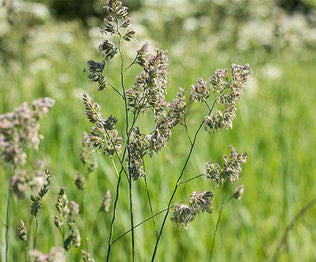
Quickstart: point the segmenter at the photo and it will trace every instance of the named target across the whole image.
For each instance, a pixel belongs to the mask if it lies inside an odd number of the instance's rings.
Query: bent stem
[[[194,147],[196,143],[197,137],[200,131],[204,124],[204,119],[200,124],[196,131],[192,142],[190,148],[188,155],[186,159],[183,167],[179,176],[177,180],[172,194],[169,200],[167,211],[164,217],[155,245],[153,253],[151,260],[153,262],[155,259],[158,247],[165,224],[170,210],[171,204],[175,195],[180,184],[180,180],[181,180],[183,176],[192,154]],[[213,110],[217,100],[215,100],[212,106],[213,107],[208,107],[209,110],[208,115],[212,113]]]
[[[296,214],[292,220],[287,226],[285,229],[281,239],[278,244],[272,257],[272,261],[277,261],[278,256],[280,251],[282,247],[286,242],[289,232],[293,229],[295,225],[301,217],[303,217],[306,212],[316,204],[316,198],[314,198],[301,208],[297,214]]]

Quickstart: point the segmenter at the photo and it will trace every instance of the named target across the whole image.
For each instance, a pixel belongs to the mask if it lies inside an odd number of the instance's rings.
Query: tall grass
[[[196,147],[196,155],[188,166],[189,172],[204,170],[203,163],[209,159],[218,157],[216,152],[221,152],[224,145],[233,144],[248,151],[249,159],[241,179],[246,189],[243,199],[233,209],[228,202],[223,212],[215,243],[216,247],[213,256],[213,261],[241,260],[242,261],[265,260],[271,256],[289,220],[304,204],[308,200],[314,197],[315,193],[311,186],[316,182],[314,174],[316,165],[314,159],[316,142],[314,105],[316,99],[314,74],[315,62],[313,51],[309,58],[299,57],[289,54],[267,58],[268,64],[280,69],[282,73],[278,78],[269,78],[266,74],[268,67],[259,63],[259,59],[251,51],[238,55],[232,50],[228,52],[229,62],[251,63],[257,84],[257,90],[251,84],[242,105],[232,133],[219,133],[207,143],[206,135],[202,135]],[[73,94],[78,88],[85,89],[88,84],[82,72],[85,59],[81,57],[73,50],[69,50],[63,62],[53,62],[49,71],[41,71],[32,76],[32,82],[26,81],[30,76],[26,66],[18,75],[8,67],[1,81],[0,112],[10,111],[21,102],[42,96],[52,96],[58,101],[49,118],[42,123],[42,132],[45,138],[39,154],[49,156],[50,165],[54,175],[51,194],[56,195],[61,185],[73,184],[80,161],[78,157],[82,132],[88,129],[88,123],[81,118],[84,112],[79,98],[74,98]],[[163,209],[176,179],[174,172],[182,167],[179,158],[183,156],[188,143],[182,132],[176,131],[170,146],[150,163],[146,163],[146,170],[153,175],[147,178],[148,185],[153,185],[150,193],[153,211],[144,200],[148,198],[147,193],[142,184],[133,187],[135,224]],[[167,220],[164,239],[159,250],[165,251],[157,253],[157,261],[198,260],[204,261],[208,258],[212,242],[209,236],[216,226],[219,209],[215,210],[211,217],[200,216],[186,231],[179,230]],[[290,233],[288,244],[293,260],[313,260],[315,235],[313,216],[314,207],[295,226]],[[210,53],[211,59],[203,59],[193,68],[178,61],[169,53],[173,86],[184,86],[188,83],[193,83],[203,69],[208,68],[211,73],[217,66],[226,67],[228,63],[219,59],[216,53]],[[100,157],[99,162],[100,168],[89,177],[89,186],[86,192],[86,203],[100,202],[106,189],[116,187],[115,169]],[[47,199],[40,220],[38,249],[48,252],[51,246],[60,244],[57,230],[52,225],[53,211],[55,199]],[[105,259],[104,252],[100,252],[104,246],[104,239],[110,233],[104,225],[110,222],[110,216],[95,217],[87,215],[86,226],[96,225],[97,230],[89,239],[92,247],[89,251],[98,262]],[[145,247],[135,254],[135,261],[147,261],[153,249],[146,239],[156,239],[152,223],[149,222],[135,229],[135,242]],[[117,223],[117,237],[129,229],[129,215],[126,211],[129,207],[128,195],[122,197],[118,209],[122,217]],[[127,262],[131,250],[129,246],[130,241],[128,237],[114,243],[113,256]],[[23,246],[11,232],[11,261],[19,261]],[[1,167],[1,199],[6,199],[7,186],[10,174]],[[12,204],[12,214],[28,215],[28,210],[21,209],[20,205],[31,205],[26,198],[21,204],[14,198]],[[192,182],[185,188],[179,190],[178,200],[185,199],[197,185]],[[115,95],[109,94],[108,101],[104,108],[104,113],[109,115],[116,104]],[[86,205],[85,210],[86,214],[97,214],[99,206]],[[69,76],[69,82],[65,84],[59,83],[59,76],[66,72]],[[1,220],[5,221],[5,205],[0,205]],[[69,198],[76,199],[77,191],[70,187]],[[287,96],[282,102],[282,118],[280,122],[280,96]],[[11,221],[12,225],[18,225],[19,217],[12,216]],[[288,215],[279,207],[284,205],[285,197]],[[280,252],[280,261],[287,261],[287,256]],[[162,216],[155,216],[156,223],[162,223]],[[286,146],[286,150],[277,142],[281,138]],[[283,173],[284,162],[288,163],[287,172]],[[123,191],[128,192],[128,184],[123,183]],[[75,250],[71,252],[75,259],[79,257]],[[4,235],[5,227],[2,222],[1,229]],[[285,183],[287,188],[285,196],[283,190]],[[174,96],[174,91],[170,91],[169,97]],[[289,172],[291,180],[284,176]],[[159,174],[164,174],[168,179],[162,178]],[[169,194],[160,194],[163,189]],[[132,79],[127,77],[126,81],[130,83]],[[221,206],[215,199],[215,206]],[[113,71],[120,66],[114,65]],[[280,82],[283,86],[280,92]],[[4,250],[3,243],[0,250]],[[158,164],[162,160],[164,164]]]

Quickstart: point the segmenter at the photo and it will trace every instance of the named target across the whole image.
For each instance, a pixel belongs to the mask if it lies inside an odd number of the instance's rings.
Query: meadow
[[[272,261],[274,253],[286,228],[300,209],[316,196],[315,183],[316,161],[316,113],[315,109],[316,99],[316,51],[312,47],[300,50],[290,47],[284,47],[278,37],[272,51],[257,46],[240,51],[232,42],[220,49],[206,45],[203,36],[193,34],[185,41],[164,37],[164,31],[151,35],[149,30],[147,34],[128,44],[137,49],[147,37],[156,47],[168,50],[170,79],[171,85],[166,96],[170,101],[180,86],[189,90],[200,76],[207,78],[218,68],[229,68],[232,63],[239,64],[249,63],[252,72],[243,97],[238,107],[238,113],[232,130],[208,133],[202,132],[197,142],[194,154],[185,173],[187,179],[203,172],[208,160],[220,161],[222,155],[228,153],[230,144],[249,155],[238,184],[245,186],[245,192],[241,200],[230,201],[224,208],[214,248],[213,261]],[[102,113],[107,116],[114,113],[119,120],[117,126],[119,132],[124,132],[123,122],[124,109],[118,104],[115,92],[108,89],[99,92],[87,79],[86,61],[98,56],[95,46],[99,39],[97,29],[83,27],[79,22],[60,21],[50,18],[43,23],[33,26],[25,42],[19,42],[13,37],[6,40],[18,45],[15,57],[1,56],[0,83],[0,113],[10,112],[24,102],[47,96],[56,100],[55,106],[41,122],[40,132],[43,136],[39,151],[29,152],[32,156],[45,161],[46,165],[52,172],[51,187],[44,199],[39,218],[37,249],[45,253],[55,246],[62,246],[62,240],[53,222],[56,213],[55,204],[58,191],[63,186],[68,187],[68,198],[81,204],[85,201],[85,209],[80,211],[79,224],[85,247],[96,261],[105,261],[108,235],[117,178],[110,158],[97,155],[98,168],[89,175],[84,192],[79,191],[74,184],[78,172],[83,172],[80,154],[82,134],[90,129],[81,96],[85,90],[102,106]],[[194,190],[211,190],[215,196],[213,200],[214,213],[198,216],[186,229],[180,229],[168,218],[157,255],[157,261],[209,261],[212,238],[219,211],[222,190],[232,191],[237,185],[228,185],[225,189],[213,187],[204,177],[179,189],[174,201],[186,199]],[[166,208],[172,190],[190,145],[182,128],[176,127],[169,143],[160,154],[146,160],[147,179],[154,213]],[[312,206],[291,228],[280,250],[277,261],[316,261],[315,247],[316,235],[315,223],[316,207]],[[12,203],[9,261],[24,261],[25,244],[16,237],[16,228],[21,217],[29,224],[31,200],[27,197],[21,201],[14,197]],[[152,253],[155,236],[152,220],[135,229],[136,261],[149,261]],[[143,178],[133,182],[134,219],[136,223],[145,219],[151,215]],[[1,261],[4,261],[6,205],[11,174],[8,168],[0,166]],[[117,214],[115,238],[130,228],[129,217],[128,182],[123,179]],[[130,233],[112,245],[112,261],[130,261]],[[119,60],[114,60],[106,69],[114,86],[119,85]],[[98,212],[104,193],[111,190],[112,198],[109,212]],[[189,122],[195,126],[203,119],[201,111],[193,106],[190,112]],[[72,248],[67,254],[67,261],[80,261],[80,249]],[[130,70],[126,79],[126,86],[132,86],[140,68]],[[141,120],[144,126],[149,125],[153,120],[144,116]],[[163,215],[154,218],[157,225],[161,224]],[[130,60],[132,55],[126,53],[126,60]]]

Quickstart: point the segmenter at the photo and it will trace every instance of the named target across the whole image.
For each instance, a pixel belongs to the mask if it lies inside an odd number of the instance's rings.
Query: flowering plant
[[[199,133],[204,129],[209,132],[232,128],[237,110],[237,104],[241,98],[250,73],[249,65],[231,65],[231,74],[228,69],[219,69],[207,80],[199,78],[189,91],[189,102],[186,97],[186,89],[180,88],[172,102],[166,99],[167,90],[170,84],[169,80],[167,52],[159,49],[152,50],[148,43],[143,44],[136,52],[133,60],[126,67],[124,52],[122,43],[132,41],[136,34],[131,24],[132,19],[128,17],[128,9],[118,0],[108,0],[105,7],[108,13],[101,30],[106,39],[99,45],[99,50],[103,57],[101,61],[88,60],[88,77],[91,82],[96,83],[99,91],[108,92],[112,89],[118,96],[124,107],[125,114],[122,122],[125,126],[122,135],[115,126],[119,120],[114,114],[104,118],[101,113],[101,106],[92,99],[87,93],[82,94],[87,117],[93,125],[89,133],[84,135],[85,143],[91,148],[117,161],[120,166],[117,175],[117,182],[112,213],[107,249],[107,261],[110,259],[112,244],[131,231],[132,260],[135,260],[135,228],[148,220],[141,222],[135,226],[133,210],[133,197],[132,190],[133,184],[142,178],[146,179],[148,175],[145,170],[145,159],[150,158],[165,148],[172,135],[173,128],[183,127],[190,142],[190,147],[182,169],[179,171],[179,175],[166,209],[154,214],[152,208],[148,186],[146,181],[146,188],[149,198],[152,215],[150,219],[161,213],[165,212],[163,220],[159,230],[156,230],[156,238],[151,260],[155,260],[156,254],[170,209],[174,208],[171,220],[180,226],[186,226],[200,213],[206,212],[211,214],[213,193],[209,191],[193,192],[188,200],[188,204],[180,203],[172,204],[179,186],[197,178],[205,176],[216,186],[223,186],[228,182],[232,183],[238,180],[242,168],[242,164],[246,162],[247,154],[240,154],[231,146],[229,156],[224,156],[222,165],[210,162],[206,164],[205,173],[183,181],[184,174],[191,158]],[[124,175],[128,183],[130,222],[131,229],[113,241],[113,235],[122,180]],[[189,134],[189,128],[187,120],[189,116],[187,108],[193,104],[198,104],[198,106],[206,106],[208,112],[194,133],[193,138]],[[118,55],[120,62],[120,87],[113,85],[108,79],[105,68]],[[152,130],[148,133],[141,128],[139,116],[145,114],[151,114],[154,120]],[[126,72],[132,67],[140,67],[140,72],[136,77],[134,85],[126,88],[125,78]],[[234,193],[232,198],[240,199],[243,190]],[[215,99],[210,103],[211,98],[215,95]]]

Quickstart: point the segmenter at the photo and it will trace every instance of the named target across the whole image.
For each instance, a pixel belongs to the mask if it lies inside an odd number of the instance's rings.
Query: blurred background
[[[316,109],[316,0],[309,0],[129,0],[124,2],[129,8],[137,34],[124,55],[131,60],[136,51],[145,41],[156,47],[168,50],[171,86],[167,97],[173,97],[179,87],[190,88],[200,76],[206,79],[218,68],[229,68],[232,63],[240,64],[249,63],[252,69],[252,76],[240,106],[233,130],[210,134],[205,133],[201,137],[187,172],[188,178],[204,171],[205,162],[218,160],[229,151],[229,145],[233,144],[239,151],[248,153],[248,160],[244,167],[240,183],[245,185],[245,194],[241,201],[231,202],[225,207],[215,247],[214,261],[265,261],[270,259],[286,226],[300,209],[310,200],[316,197]],[[51,196],[46,199],[41,218],[39,250],[48,252],[50,247],[62,245],[53,224],[55,196],[61,186],[66,185],[69,189],[70,199],[80,202],[81,197],[74,184],[77,172],[82,168],[79,157],[82,133],[90,128],[81,101],[82,91],[87,91],[102,104],[104,115],[115,114],[116,101],[106,90],[100,93],[88,81],[87,75],[84,71],[87,59],[98,59],[97,47],[103,39],[99,29],[105,16],[101,0],[44,0],[40,1],[0,0],[0,113],[11,111],[25,101],[29,102],[39,97],[50,96],[56,100],[56,106],[41,123],[41,132],[45,138],[42,142],[37,157],[44,159],[54,174]],[[206,261],[209,256],[212,234],[217,217],[220,198],[214,197],[214,214],[202,215],[185,230],[179,230],[169,221],[159,250],[158,261]],[[175,182],[184,157],[187,153],[188,145],[181,130],[175,130],[169,146],[159,155],[147,161],[149,186],[155,212],[165,208]],[[97,261],[104,261],[111,212],[101,216],[96,215],[104,193],[109,188],[114,196],[116,180],[110,160],[99,157],[99,168],[91,175],[86,191],[88,206],[87,226],[97,224],[97,229],[90,236],[90,252]],[[315,261],[316,223],[316,207],[310,209],[291,231],[279,257],[279,261]],[[151,221],[136,230],[137,256],[137,261],[148,261],[153,248],[154,233]],[[142,180],[134,186],[135,202],[135,220],[140,221],[150,216],[144,185]],[[127,185],[123,185],[117,225],[117,234],[129,229]],[[186,199],[193,190],[212,190],[216,196],[219,189],[212,188],[208,181],[198,180],[179,191],[175,201]],[[112,246],[117,261],[129,261],[129,236]],[[20,202],[16,199],[13,204],[15,224],[29,212],[29,199]],[[0,199],[6,199],[7,185],[11,175],[4,169],[0,169]],[[12,246],[12,261],[19,261],[19,255],[23,247],[17,240]],[[202,117],[197,110],[193,110],[191,122],[196,123]],[[5,219],[5,206],[3,200],[0,204],[1,218]],[[137,73],[133,71],[127,81],[131,86]],[[71,250],[74,261],[78,261],[78,250]],[[1,223],[1,245],[3,246],[4,227]],[[120,65],[113,61],[112,72]],[[119,79],[113,75],[112,81],[117,84]],[[161,217],[157,217],[157,223],[161,223]]]

